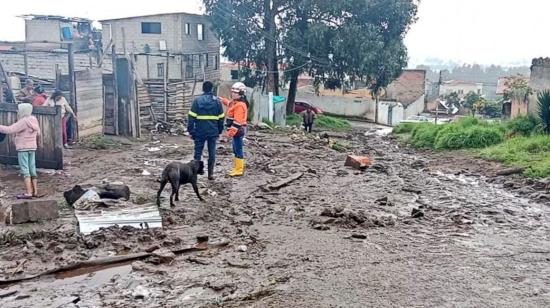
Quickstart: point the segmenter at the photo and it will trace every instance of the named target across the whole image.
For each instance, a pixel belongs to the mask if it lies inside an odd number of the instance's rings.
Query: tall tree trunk
[[[286,110],[287,115],[294,113],[296,95],[297,93],[298,78],[300,73],[298,70],[296,70],[292,72],[289,88]]]
[[[277,55],[277,46],[275,41],[276,37],[276,29],[275,16],[271,2],[273,0],[264,0],[264,12],[265,16],[264,21],[264,29],[266,33],[268,33],[265,39],[267,68],[268,72],[266,77],[267,79],[267,92],[272,92],[278,96],[278,78]]]

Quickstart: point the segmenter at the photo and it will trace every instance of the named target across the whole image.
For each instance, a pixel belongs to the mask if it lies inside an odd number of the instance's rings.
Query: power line
[[[308,59],[316,62],[325,66],[330,66],[330,63],[323,61],[323,60],[311,55],[311,53],[307,53],[287,43],[282,43],[284,42],[278,40],[272,36],[268,32],[263,29],[259,28],[259,26],[253,23],[253,25],[260,34],[266,38],[285,47],[289,50]],[[218,8],[217,8],[219,15],[227,21],[230,19],[236,20],[240,24],[244,26],[249,26],[242,23],[241,19],[231,11],[225,5],[220,3]]]

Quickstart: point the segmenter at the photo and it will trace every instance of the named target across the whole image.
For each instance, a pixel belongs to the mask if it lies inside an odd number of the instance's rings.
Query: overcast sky
[[[442,60],[483,64],[529,64],[531,57],[550,56],[550,39],[548,39],[550,0],[526,0],[516,1],[494,0],[422,0],[419,12],[419,19],[407,36],[406,43],[409,49],[410,65],[415,66],[430,58],[437,58]],[[24,21],[14,16],[25,14],[50,14],[83,17],[96,20],[110,18],[180,11],[199,13],[202,9],[202,0],[156,0],[151,2],[104,0],[85,1],[69,0],[45,0],[3,1],[0,7],[0,40],[24,40]]]

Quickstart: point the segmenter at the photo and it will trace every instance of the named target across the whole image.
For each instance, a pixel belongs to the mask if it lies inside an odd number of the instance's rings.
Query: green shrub
[[[546,177],[550,176],[550,136],[539,135],[528,137],[518,137],[510,139],[500,144],[485,149],[480,152],[481,156],[488,159],[501,161],[510,166],[518,166],[526,168],[525,175],[532,177]]]
[[[403,123],[400,123],[398,126],[394,127],[393,132],[395,134],[404,134],[411,133],[413,130],[418,124],[419,123],[414,123],[407,122]]]
[[[347,129],[351,128],[351,123],[347,120],[335,117],[324,115],[317,115],[315,121],[314,126],[331,130],[336,130]],[[302,115],[295,113],[287,116],[286,121],[287,125],[292,126],[301,126],[303,121]]]
[[[412,131],[411,142],[414,146],[421,148],[434,148],[435,140],[439,131],[441,130],[443,126],[429,123],[422,123],[416,125]]]
[[[347,129],[351,128],[351,123],[347,120],[334,117],[325,115],[318,115],[314,125],[316,125],[319,127],[329,129]]]
[[[286,120],[286,124],[290,126],[299,126],[301,125],[303,121],[301,116],[298,114],[296,113],[292,113],[294,114],[287,115]]]
[[[448,127],[442,130],[438,135],[435,142],[435,149],[448,149],[450,150],[483,148],[500,143],[504,141],[504,136],[501,130],[496,127],[473,126],[465,129],[460,129],[453,127]]]
[[[506,123],[506,127],[510,135],[514,135],[519,134],[525,136],[529,136],[535,133],[541,122],[538,118],[530,114],[526,116],[519,116],[511,120]]]

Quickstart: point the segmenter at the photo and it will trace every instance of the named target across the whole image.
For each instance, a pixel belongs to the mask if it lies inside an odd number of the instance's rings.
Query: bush
[[[395,134],[407,134],[412,132],[414,128],[418,125],[417,123],[403,122],[405,123],[400,123],[398,126],[394,127],[393,132]]]
[[[347,120],[325,115],[317,115],[314,125],[315,126],[322,128],[334,130],[347,129],[351,128],[351,123]],[[286,121],[287,125],[292,126],[301,126],[303,121],[301,114],[294,113],[287,116]]]
[[[287,125],[292,126],[300,126],[302,123],[302,118],[299,114],[295,113],[289,115],[287,115],[286,122]]]
[[[514,135],[519,134],[523,136],[529,136],[536,132],[541,122],[538,118],[530,114],[526,116],[519,116],[510,121],[507,122],[506,127],[510,135]]]
[[[475,126],[465,129],[459,129],[452,127],[448,127],[442,130],[438,135],[435,142],[435,149],[449,149],[451,150],[466,149],[483,148],[497,144],[504,141],[504,136],[501,130],[496,127],[489,127]]]
[[[443,126],[429,123],[424,123],[420,124],[417,124],[412,131],[411,142],[414,146],[421,148],[434,148],[435,140],[439,131],[443,128]]]
[[[316,120],[315,123],[318,127],[329,129],[347,129],[351,128],[351,123],[347,120],[329,116],[323,115],[318,115]]]
[[[528,137],[523,136],[510,139],[503,143],[485,149],[480,152],[481,156],[488,159],[497,160],[511,166],[518,166],[526,168],[525,175],[532,177],[546,177],[550,176],[550,136],[539,135]]]

